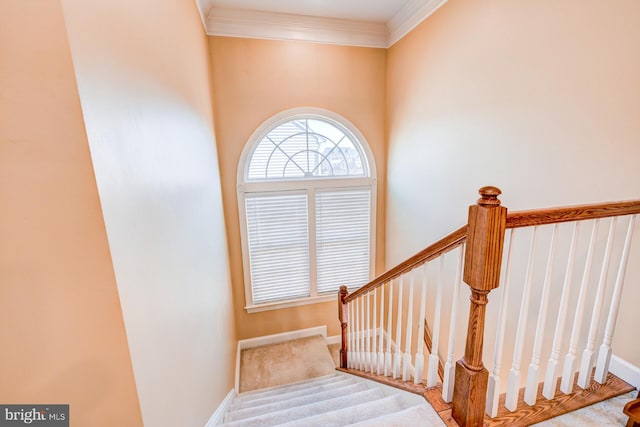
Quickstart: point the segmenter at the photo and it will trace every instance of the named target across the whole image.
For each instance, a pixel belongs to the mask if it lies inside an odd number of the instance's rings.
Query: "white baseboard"
[[[342,339],[341,335],[333,335],[335,336],[330,336],[325,339],[327,345],[337,344],[341,344]]]
[[[609,367],[609,371],[621,379],[632,385],[638,389],[640,389],[640,368],[615,355],[612,355]]]
[[[235,395],[235,390],[231,389],[229,392],[220,404],[209,420],[204,427],[213,427],[222,424],[223,418]]]
[[[290,331],[282,333],[263,336],[238,341],[237,345],[235,379],[235,390],[237,393],[239,389],[240,361],[241,351],[244,349],[279,343],[301,338],[304,338],[317,335],[321,335],[327,341],[327,329],[326,325],[321,326],[305,329]]]

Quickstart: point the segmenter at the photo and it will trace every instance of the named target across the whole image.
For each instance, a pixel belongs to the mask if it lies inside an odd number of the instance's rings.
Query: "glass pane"
[[[250,158],[247,179],[255,180],[291,178],[296,179],[318,177],[345,176],[365,176],[365,165],[361,150],[356,141],[338,127],[327,121],[316,119],[295,119],[282,124],[271,130],[267,135],[256,147]]]

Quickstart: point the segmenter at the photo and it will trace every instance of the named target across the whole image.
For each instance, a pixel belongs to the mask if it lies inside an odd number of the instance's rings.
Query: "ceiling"
[[[208,0],[209,7],[263,11],[320,17],[336,18],[359,21],[378,22],[385,22],[390,20],[409,0]]]
[[[196,0],[201,11],[208,35],[289,40],[299,40],[335,44],[374,47],[388,47],[397,41],[443,4],[447,0]]]

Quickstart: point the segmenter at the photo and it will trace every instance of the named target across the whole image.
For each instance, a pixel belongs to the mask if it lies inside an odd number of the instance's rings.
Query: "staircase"
[[[231,427],[302,426],[309,427],[353,426],[386,427],[444,426],[438,415],[421,397],[394,390],[348,374],[337,373],[276,387],[237,394],[224,417],[222,426]]]

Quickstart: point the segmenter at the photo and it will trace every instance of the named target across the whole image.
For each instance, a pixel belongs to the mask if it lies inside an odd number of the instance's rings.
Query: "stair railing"
[[[640,210],[640,200],[510,213],[506,224],[510,237],[494,351],[493,369],[489,379],[486,412],[490,418],[535,406],[539,401],[560,400],[574,392],[591,388],[607,382],[611,357],[611,347],[636,225],[636,217]],[[517,319],[513,349],[505,349],[504,343],[509,306]],[[512,361],[506,380],[506,392],[503,396],[502,357],[507,350],[512,350]],[[525,275],[514,279],[511,265],[514,259],[527,259]],[[514,298],[509,297],[512,291],[522,291]],[[560,295],[554,302],[550,295]],[[536,271],[543,273],[534,278]],[[520,307],[515,313],[513,307]]]
[[[442,378],[441,399],[450,404],[452,418],[461,426],[481,426],[486,414],[494,418],[499,411],[513,412],[524,403],[531,406],[538,400],[538,380],[545,378],[541,387],[544,399],[554,399],[558,377],[562,394],[573,391],[579,344],[584,346],[576,385],[581,389],[590,386],[593,365],[595,382],[606,382],[611,355],[611,347],[632,240],[636,214],[640,213],[640,201],[612,203],[509,213],[499,202],[500,190],[494,187],[482,187],[477,205],[470,206],[468,223],[350,294],[344,286],[339,293],[339,315],[342,329],[341,368],[389,378],[409,384],[432,387]],[[492,376],[483,365],[483,347],[488,293],[502,286],[497,324],[490,326],[495,332]],[[549,312],[550,293],[558,280],[557,265],[560,229],[562,223],[570,223],[571,233],[558,310]],[[520,298],[517,324],[513,341],[513,358],[506,384],[502,381],[501,370],[509,310],[514,311],[510,293]],[[599,222],[609,217],[609,232],[601,259],[600,276],[596,289],[589,292],[590,277],[597,245]],[[537,246],[545,234],[550,235],[544,279],[535,273]],[[543,347],[547,318],[556,315],[553,343],[543,376]],[[585,258],[575,312],[569,312],[576,261]],[[570,313],[574,317],[568,349],[560,376],[560,357],[566,320]],[[463,279],[470,289],[467,329],[460,330],[464,306],[459,296]],[[588,300],[594,307],[585,344],[580,341],[582,320]],[[532,292],[540,297],[534,337],[528,332],[529,310],[534,306]],[[589,244],[583,251],[578,243],[580,224],[592,220]],[[519,288],[514,288],[513,265],[527,265]],[[609,266],[615,253],[618,262],[613,289],[608,289]],[[457,335],[466,336],[464,356],[455,363]],[[532,355],[525,379],[521,367],[525,345],[532,344],[526,351]],[[522,235],[530,235],[529,253],[515,250]],[[624,239],[616,237],[615,230],[624,215],[627,222]],[[621,250],[614,250],[614,242],[624,240]],[[508,242],[506,261],[501,258]],[[606,323],[601,315],[606,310]],[[596,357],[596,346],[601,343]],[[446,350],[443,344],[446,332]],[[439,366],[444,375],[438,375]]]

